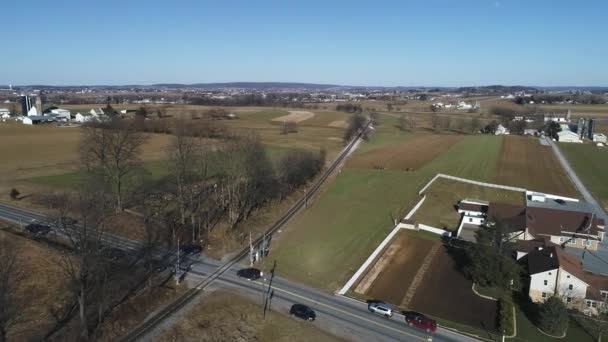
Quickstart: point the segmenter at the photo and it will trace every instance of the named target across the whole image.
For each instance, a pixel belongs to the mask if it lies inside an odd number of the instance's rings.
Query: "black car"
[[[31,234],[37,236],[42,236],[47,234],[51,231],[51,227],[50,226],[36,223],[28,224],[25,228],[26,231]]]
[[[292,315],[305,320],[310,321],[314,321],[316,318],[316,313],[310,308],[305,305],[299,304],[293,304],[290,310],[290,315]]]
[[[237,272],[237,276],[240,277],[245,278],[249,280],[256,280],[262,277],[263,273],[259,270],[255,268],[246,268],[238,271]]]
[[[191,255],[198,254],[202,252],[202,246],[194,244],[187,244],[189,245],[184,245],[180,247],[180,251],[184,254],[187,255]]]

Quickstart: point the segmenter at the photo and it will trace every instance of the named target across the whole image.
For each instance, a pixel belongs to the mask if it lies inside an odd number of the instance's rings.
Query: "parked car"
[[[202,252],[202,246],[195,244],[187,244],[189,245],[184,245],[180,247],[180,251],[184,254],[187,255],[191,255],[198,254]]]
[[[368,310],[371,312],[381,315],[387,318],[391,317],[393,313],[393,309],[390,305],[383,302],[371,302],[368,306]]]
[[[405,321],[408,325],[417,327],[425,330],[428,332],[435,332],[437,327],[436,323],[433,319],[429,318],[424,315],[420,313],[409,311],[411,312],[405,312],[403,313],[405,317]]]
[[[263,273],[259,270],[255,268],[246,268],[238,271],[237,272],[237,276],[240,277],[245,278],[249,280],[256,280],[262,277]]]
[[[36,223],[31,223],[33,224],[28,224],[25,228],[26,231],[31,234],[35,236],[43,236],[47,234],[51,231],[51,227],[47,225]]]
[[[316,318],[316,314],[312,309],[305,305],[299,304],[293,304],[290,310],[290,315],[309,321],[314,321]]]

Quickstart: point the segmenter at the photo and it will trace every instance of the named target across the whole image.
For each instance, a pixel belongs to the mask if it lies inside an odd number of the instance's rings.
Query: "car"
[[[195,244],[187,244],[189,245],[184,245],[180,247],[180,251],[184,254],[187,255],[191,255],[198,254],[202,252],[202,246]]]
[[[383,302],[378,301],[374,302],[370,302],[368,306],[368,310],[371,312],[381,315],[387,318],[391,317],[393,313],[393,311],[392,307],[388,304],[387,304]]]
[[[25,228],[26,231],[31,234],[35,236],[43,236],[51,232],[51,227],[47,225],[36,223],[31,223],[33,224],[28,224]]]
[[[417,312],[410,311],[408,312],[404,312],[405,321],[407,325],[414,326],[426,330],[426,333],[435,332],[437,327],[436,321],[422,314]]]
[[[237,272],[237,276],[243,278],[245,278],[249,280],[256,280],[262,277],[263,276],[263,272],[255,268],[246,268],[238,271]]]
[[[309,321],[314,321],[316,318],[316,313],[312,309],[305,305],[301,304],[293,304],[290,310],[290,315]]]

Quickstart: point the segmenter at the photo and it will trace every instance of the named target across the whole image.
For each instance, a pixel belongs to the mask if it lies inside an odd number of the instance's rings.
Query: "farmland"
[[[591,144],[576,144],[560,143],[559,147],[581,180],[597,199],[601,201],[604,207],[608,209],[608,150],[605,148],[599,148]]]
[[[335,181],[302,216],[298,217],[278,239],[269,259],[277,260],[279,274],[322,288],[334,290],[350,276],[393,227],[393,220],[403,216],[406,209],[412,206],[418,198],[417,191],[439,171],[459,176],[488,181],[494,177],[496,161],[502,138],[493,136],[465,136],[462,140],[418,170],[407,172],[401,170],[345,167],[337,177]],[[376,147],[411,138],[403,133],[394,134],[385,125],[382,144],[375,144]],[[417,152],[424,155],[426,150],[422,149]],[[370,143],[374,144],[374,135]]]
[[[425,192],[426,198],[422,206],[417,210],[412,219],[420,223],[443,229],[454,230],[458,227],[460,216],[455,208],[459,201],[466,198],[472,198],[490,201],[494,201],[517,205],[524,205],[524,194],[521,192],[498,189],[439,178]]]
[[[495,182],[499,184],[506,184],[537,191],[566,196],[575,197],[579,196],[578,192],[573,185],[557,160],[550,146],[541,145],[537,138],[532,138],[516,136],[506,136],[503,141],[498,162],[497,171]]]
[[[406,231],[398,233],[391,244],[387,247],[387,251],[395,247],[399,252],[391,255],[377,278],[363,295],[368,298],[383,300],[405,309],[420,311],[433,316],[477,328],[495,330],[497,310],[496,302],[479,297],[471,290],[472,282],[464,276],[451,253],[441,242],[418,238],[417,233]],[[429,261],[428,268],[423,269],[422,264]],[[446,284],[450,284],[447,292]],[[415,278],[421,278],[417,283]],[[467,310],[461,309],[467,306]]]
[[[371,168],[409,170],[417,170],[446,151],[465,137],[461,135],[420,135],[416,137],[401,143],[382,146],[354,156],[347,162],[347,167],[356,168]],[[422,149],[426,153],[419,153]]]

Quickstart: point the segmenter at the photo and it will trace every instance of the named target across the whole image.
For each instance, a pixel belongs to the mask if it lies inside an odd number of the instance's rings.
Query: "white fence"
[[[552,199],[560,199],[566,201],[576,202],[580,202],[580,200],[579,199],[562,196],[555,195],[537,192],[531,191],[526,191],[526,196],[529,196],[534,194],[538,194],[542,195],[547,198]]]
[[[426,195],[424,195],[421,199],[412,209],[404,218],[406,220],[410,219],[421,206],[424,202],[426,198]]]
[[[431,185],[439,178],[444,178],[465,183],[501,189],[520,192],[526,192],[526,189],[515,187],[496,184],[476,181],[458,177],[442,174],[438,174],[419,191],[419,196]]]
[[[419,223],[418,225],[417,223],[417,228],[420,230],[428,231],[429,232],[448,237],[450,237],[452,236],[452,232],[437,228]]]

